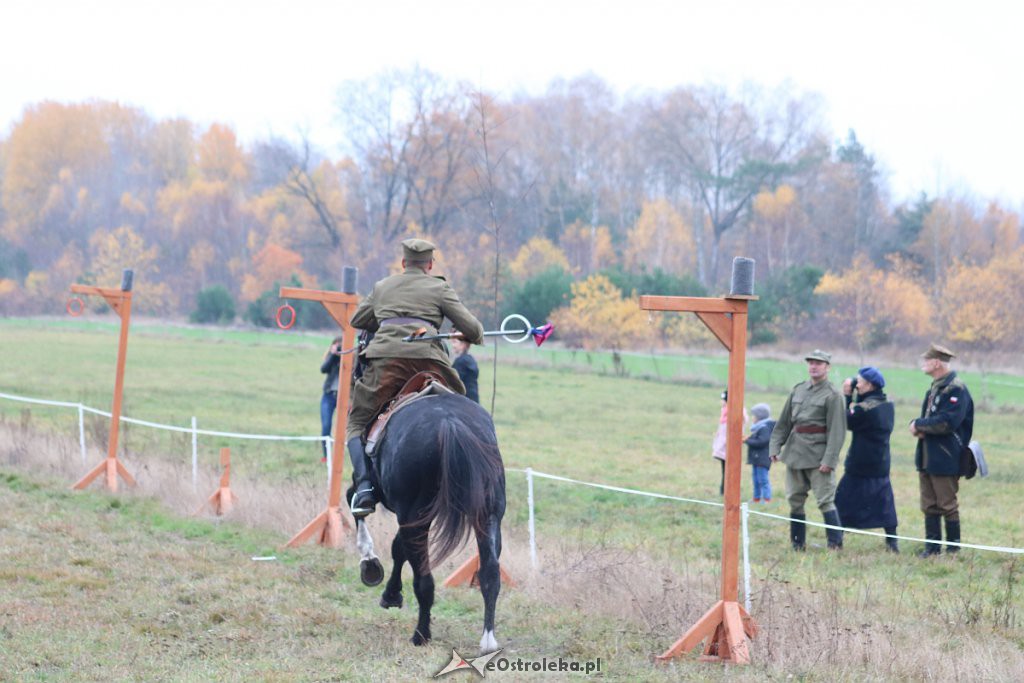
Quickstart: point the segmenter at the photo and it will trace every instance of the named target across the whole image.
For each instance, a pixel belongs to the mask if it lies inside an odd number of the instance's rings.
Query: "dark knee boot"
[[[791,513],[790,532],[792,548],[797,551],[805,551],[806,527],[804,523],[806,519],[806,514],[799,514]]]
[[[843,531],[839,529],[826,528],[827,546],[830,549],[837,550],[842,549],[843,543]],[[824,522],[828,525],[838,527],[842,525],[837,510],[832,510],[823,513]]]
[[[960,521],[956,520],[954,521],[947,518],[945,520],[945,528],[947,545],[945,549],[947,554],[956,554],[959,550],[959,546],[954,546],[948,545],[950,542],[955,543],[959,543],[961,534],[960,529]]]
[[[894,527],[886,527],[884,532],[888,535],[885,540],[886,548],[889,552],[897,554],[899,553],[898,540],[894,537],[897,532],[897,527],[893,526]]]
[[[924,549],[918,553],[919,557],[928,557],[941,553],[941,547],[942,534],[941,525],[941,516],[937,515],[925,515],[925,537],[929,542],[926,543]]]
[[[358,519],[366,516],[374,511],[377,500],[369,476],[369,467],[360,437],[354,437],[347,442],[353,474],[354,492],[349,506],[353,516]]]

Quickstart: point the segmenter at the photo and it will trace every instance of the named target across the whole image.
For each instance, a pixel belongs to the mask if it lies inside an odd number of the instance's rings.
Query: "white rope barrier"
[[[181,433],[230,438],[258,440],[301,441],[324,441],[330,437],[316,436],[300,436],[278,435],[255,434],[196,429],[192,427],[181,427],[132,418],[123,415],[119,418],[121,422]],[[0,398],[21,402],[59,407],[69,407],[78,409],[82,412],[87,412],[109,418],[112,413],[78,403],[45,400],[8,394],[0,392]]]
[[[723,507],[723,502],[707,501],[584,481],[537,471],[532,469],[505,468],[510,472],[519,472],[527,474],[530,524],[531,561],[536,565],[535,525],[533,495],[533,476],[541,478],[627,494],[715,507]],[[748,510],[743,517],[745,546],[744,551],[746,557],[748,539],[745,531],[747,515],[751,514],[787,522],[800,521],[806,525],[828,529],[835,529],[850,533],[883,538],[893,538],[910,542],[941,544],[963,548],[1011,554],[1024,554],[1024,548],[943,541],[906,536],[894,535],[859,529],[855,529],[804,520],[795,520],[787,516],[753,510]],[[121,421],[149,427],[197,435],[217,436],[229,438],[267,440],[323,441],[329,445],[331,437],[315,436],[294,436],[250,434],[197,429],[194,417],[192,428],[185,428],[129,418],[122,416]],[[83,420],[80,414],[87,412],[110,417],[111,413],[99,410],[77,403],[45,400],[14,395],[0,392],[0,398],[33,404],[73,408],[78,409],[80,416],[80,441],[84,458],[85,449]],[[331,457],[328,457],[328,479],[329,483]],[[333,454],[333,449],[328,448],[328,453]],[[742,503],[742,509],[746,509],[746,503]]]

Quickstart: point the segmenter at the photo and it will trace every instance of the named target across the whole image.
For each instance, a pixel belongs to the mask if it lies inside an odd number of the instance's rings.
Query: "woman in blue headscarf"
[[[876,368],[870,366],[859,369],[856,379],[844,381],[843,390],[845,395],[847,427],[852,434],[852,442],[844,463],[844,473],[837,489],[835,503],[844,527],[859,529],[883,528],[887,534],[886,545],[888,550],[898,553],[898,542],[895,536],[898,523],[890,477],[890,438],[894,425],[894,404],[888,400],[883,390],[885,383],[882,373]]]

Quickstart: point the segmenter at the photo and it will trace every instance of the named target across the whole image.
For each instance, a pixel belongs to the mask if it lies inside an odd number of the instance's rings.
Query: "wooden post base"
[[[351,525],[347,518],[340,513],[339,507],[328,507],[316,517],[291,539],[286,543],[284,547],[296,547],[311,538],[314,534],[318,534],[317,539],[318,544],[334,548],[340,548],[344,534],[352,529]]]
[[[451,587],[463,585],[474,586],[479,586],[478,575],[480,564],[479,554],[475,554],[448,577],[443,582],[444,587]],[[514,587],[516,583],[506,571],[499,565],[500,576],[502,583],[510,587]]]
[[[95,467],[71,487],[74,490],[82,490],[101,474],[106,473],[106,485],[109,491],[116,492],[117,488],[118,474],[122,477],[129,486],[135,486],[136,482],[124,466],[115,456],[107,458]]]
[[[212,508],[216,515],[221,516],[230,513],[234,505],[240,499],[227,487],[221,487],[210,496],[206,503],[200,506],[195,514],[201,514],[206,506],[208,505]]]
[[[738,602],[718,601],[678,640],[667,650],[655,659],[660,662],[665,662],[690,651],[700,643],[707,640],[701,661],[728,662],[739,664],[749,664],[750,656],[747,640],[755,637],[758,630],[757,624]]]

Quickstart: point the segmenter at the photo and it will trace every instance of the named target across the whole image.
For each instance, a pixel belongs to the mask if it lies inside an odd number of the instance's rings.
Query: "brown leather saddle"
[[[372,457],[379,442],[383,440],[388,422],[398,411],[414,402],[433,396],[457,393],[446,385],[441,375],[431,371],[422,371],[410,378],[396,395],[369,424],[365,431],[365,454]]]

